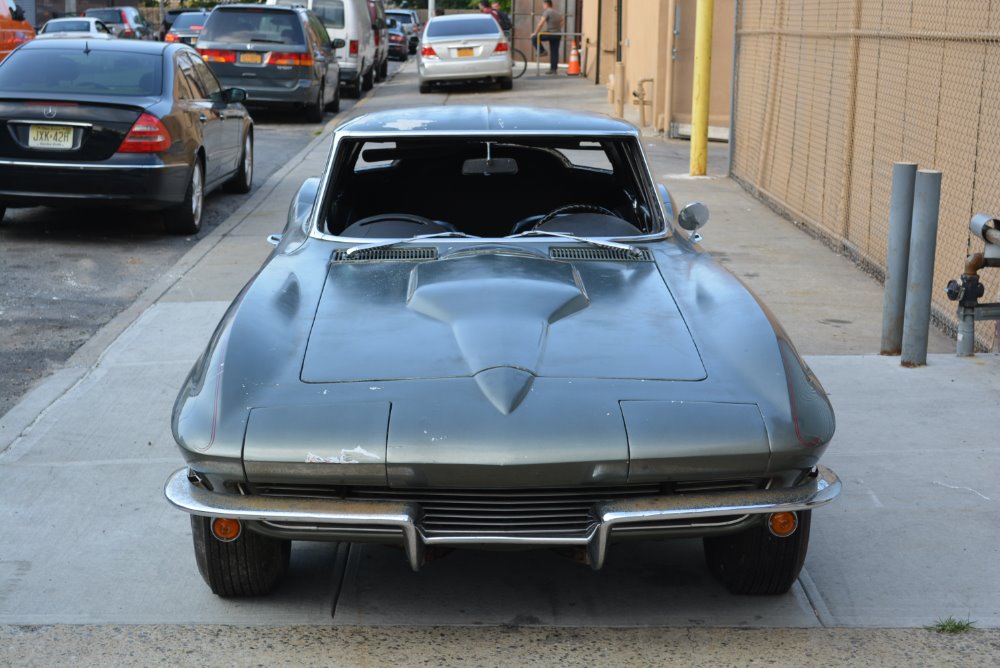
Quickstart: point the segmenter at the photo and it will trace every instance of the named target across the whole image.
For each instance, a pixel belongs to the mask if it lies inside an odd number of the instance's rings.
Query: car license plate
[[[69,126],[45,125],[31,125],[29,129],[29,139],[28,143],[30,148],[55,149],[71,149],[73,145],[73,128]]]
[[[457,57],[470,57],[474,55],[474,48],[470,47],[463,47],[457,49]]]
[[[262,64],[262,58],[261,54],[257,53],[247,52],[243,52],[239,54],[239,63],[256,64]]]

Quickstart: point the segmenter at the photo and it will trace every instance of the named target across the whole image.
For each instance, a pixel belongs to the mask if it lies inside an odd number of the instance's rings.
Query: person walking
[[[491,5],[493,11],[497,17],[503,31],[509,33],[512,29],[512,21],[510,16],[502,10],[500,2],[494,1]]]
[[[550,59],[550,70],[545,74],[556,75],[559,57],[558,53],[561,37],[558,33],[562,32],[563,24],[563,16],[553,8],[553,0],[543,0],[543,11],[532,35],[532,43],[539,55],[545,56],[546,52],[541,43],[546,42],[548,46],[548,52]]]

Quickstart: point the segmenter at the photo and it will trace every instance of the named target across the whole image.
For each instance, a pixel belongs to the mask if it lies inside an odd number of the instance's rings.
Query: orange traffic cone
[[[571,47],[568,62],[567,76],[579,76],[581,73],[579,52],[575,40],[571,42]]]

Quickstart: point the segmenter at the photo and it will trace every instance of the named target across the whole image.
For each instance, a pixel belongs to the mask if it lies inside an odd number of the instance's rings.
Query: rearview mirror
[[[332,40],[332,49],[337,49],[342,48],[346,45],[346,41],[341,38],[336,38]]]
[[[514,175],[518,173],[518,166],[516,160],[512,158],[487,158],[485,159],[468,159],[464,161],[462,169],[462,175],[480,175],[484,176],[499,175]]]

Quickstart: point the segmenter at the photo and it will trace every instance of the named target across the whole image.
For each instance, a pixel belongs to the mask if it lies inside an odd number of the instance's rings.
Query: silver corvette
[[[414,570],[441,548],[562,548],[597,570],[621,541],[702,536],[709,569],[735,594],[785,593],[797,578],[807,551],[812,510],[836,498],[842,484],[819,460],[834,432],[834,414],[822,387],[767,308],[696,244],[708,210],[697,202],[678,211],[669,193],[652,180],[636,129],[622,121],[559,110],[443,106],[372,113],[338,127],[325,172],[301,186],[272,255],[229,308],[177,398],[172,432],[188,464],[166,482],[166,497],[191,517],[197,565],[213,592],[226,597],[270,592],[288,568],[291,541],[374,541],[399,545]]]

